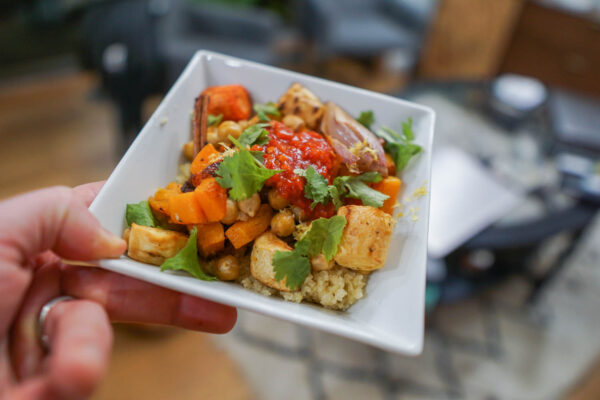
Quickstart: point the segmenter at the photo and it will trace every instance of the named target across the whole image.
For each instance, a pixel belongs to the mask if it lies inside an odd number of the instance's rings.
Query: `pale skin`
[[[103,229],[87,208],[104,182],[97,182],[73,188],[59,187],[40,190],[4,200],[0,205],[0,399],[28,400],[43,399],[81,399],[89,397],[102,379],[107,369],[113,337],[110,321],[160,324],[213,333],[225,333],[233,327],[237,318],[236,309],[162,288],[114,273],[95,268],[66,265],[60,260],[88,260],[119,257],[126,250],[126,242]],[[36,328],[41,307],[50,300],[61,295],[72,295],[77,300],[58,303],[47,316],[43,329],[49,339],[50,351],[44,351]]]

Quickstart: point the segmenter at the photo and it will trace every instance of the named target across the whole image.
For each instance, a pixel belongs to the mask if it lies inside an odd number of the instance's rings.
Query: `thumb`
[[[74,190],[66,187],[53,187],[32,192],[0,202],[0,261],[23,266],[35,255],[46,250],[52,250],[59,256],[64,258],[83,261],[87,260],[118,257],[125,251],[126,245],[123,240],[102,228],[99,223],[89,211],[84,201]]]

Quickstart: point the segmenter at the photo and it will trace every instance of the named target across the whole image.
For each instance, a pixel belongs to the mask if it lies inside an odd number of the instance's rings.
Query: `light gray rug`
[[[342,399],[558,399],[582,376],[595,360],[600,350],[600,254],[596,245],[600,242],[600,219],[598,219],[562,272],[545,291],[538,303],[532,307],[521,306],[529,289],[522,280],[515,278],[477,298],[454,305],[441,307],[428,317],[424,351],[420,357],[412,358],[397,356],[335,336],[243,311],[234,332],[216,339],[239,365],[260,398],[265,400]]]
[[[480,399],[541,400],[561,398],[583,375],[600,353],[600,218],[596,218],[561,272],[545,290],[535,306],[525,306],[525,299],[530,289],[525,281],[516,277],[477,297],[457,304],[439,307],[427,320],[424,351],[420,357],[408,358],[394,355],[338,337],[242,311],[238,324],[232,333],[215,339],[237,362],[260,399],[270,400],[289,399]],[[467,149],[510,153],[514,147],[488,128],[475,115],[467,115],[446,100],[432,97],[420,100],[435,108],[438,113],[438,125],[436,141],[462,144]],[[531,176],[518,175],[514,179],[538,181],[548,178],[535,173]]]

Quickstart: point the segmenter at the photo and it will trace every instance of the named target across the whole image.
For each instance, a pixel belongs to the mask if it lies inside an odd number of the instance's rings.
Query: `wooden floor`
[[[116,163],[116,126],[111,106],[104,100],[93,99],[97,82],[93,75],[68,73],[50,77],[34,77],[16,82],[0,83],[0,186],[0,199],[21,192],[45,186],[61,184],[70,186],[106,178]],[[225,399],[238,400],[254,398],[251,388],[225,353],[214,346],[209,335],[166,328],[135,327],[121,325],[116,326],[115,346],[109,374],[104,384],[92,399],[97,400],[141,399]],[[594,400],[600,398],[600,364],[582,381],[576,385],[568,400]]]
[[[0,199],[25,191],[51,185],[74,185],[107,178],[118,159],[116,155],[117,141],[115,120],[110,104],[105,100],[95,100],[93,95],[97,84],[94,76],[83,74],[60,74],[52,77],[32,78],[23,81],[0,84],[0,185]],[[115,345],[108,377],[93,399],[97,400],[142,399],[146,400],[179,399],[208,399],[243,400],[254,398],[249,386],[229,358],[213,344],[209,335],[161,327],[134,327],[121,325],[115,327]]]

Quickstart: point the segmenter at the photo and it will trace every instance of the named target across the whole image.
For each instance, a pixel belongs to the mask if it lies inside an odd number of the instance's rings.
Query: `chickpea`
[[[259,210],[261,201],[258,193],[254,193],[250,198],[238,201],[239,210],[251,217],[254,217]]]
[[[293,206],[292,209],[292,211],[297,221],[302,221],[306,218],[304,210],[297,206]]]
[[[193,141],[192,141],[185,143],[183,147],[183,154],[185,157],[186,158],[191,161],[194,159],[194,146]]]
[[[220,142],[219,138],[218,129],[214,126],[209,126],[207,129],[207,142],[211,144],[215,145]]]
[[[284,197],[280,195],[278,191],[274,188],[272,188],[268,193],[268,200],[271,207],[277,210],[280,210],[286,207],[290,203]]]
[[[328,262],[326,258],[323,254],[319,254],[315,256],[313,256],[310,260],[312,269],[315,271],[322,271],[331,269],[334,265],[334,261],[333,260],[329,261]]]
[[[246,129],[249,125],[249,121],[247,120],[241,120],[236,123],[240,126],[240,127],[242,131]]]
[[[292,114],[289,114],[284,117],[282,121],[286,126],[295,131],[298,131],[304,128],[305,124],[304,120],[300,117]]]
[[[129,242],[129,238],[131,230],[130,228],[126,228],[123,233],[122,237],[127,243]]]
[[[239,263],[236,257],[232,255],[226,255],[219,258],[216,263],[216,274],[217,278],[223,281],[231,281],[237,279],[239,276]]]
[[[238,212],[239,214],[237,202],[234,201],[228,198],[226,202],[226,214],[221,220],[222,223],[228,225],[233,224],[238,218]]]
[[[294,232],[295,228],[295,222],[293,214],[290,210],[283,210],[273,216],[271,220],[271,229],[274,234],[281,237],[289,236]]]
[[[241,211],[239,211],[238,214],[238,220],[241,221],[248,221],[251,217],[247,214]]]
[[[241,127],[234,121],[224,121],[219,125],[218,129],[218,133],[219,141],[224,142],[228,142],[228,136],[230,135],[237,139],[241,136],[242,131]]]

